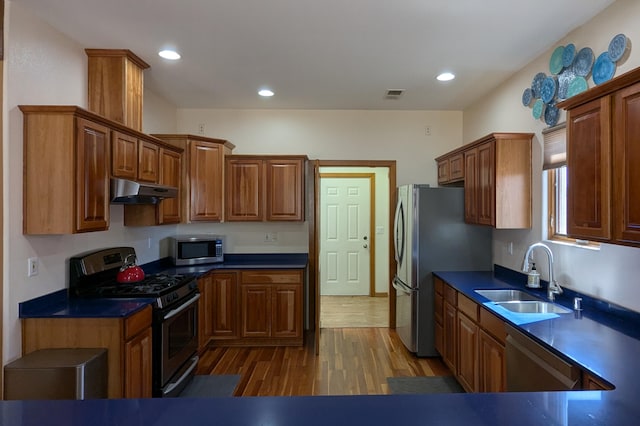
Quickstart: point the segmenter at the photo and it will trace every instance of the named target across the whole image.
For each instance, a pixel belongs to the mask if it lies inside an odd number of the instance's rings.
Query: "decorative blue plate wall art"
[[[616,66],[615,63],[611,61],[610,56],[608,52],[604,52],[598,56],[593,67],[592,76],[594,83],[598,85],[605,82],[610,80],[615,73]]]
[[[594,59],[594,55],[592,49],[588,47],[585,47],[580,50],[576,56],[573,67],[575,72],[577,76],[587,77],[591,71],[593,65]]]
[[[550,73],[553,75],[557,75],[562,71],[563,67],[563,56],[565,48],[564,46],[558,46],[554,51],[551,56],[549,64]]]
[[[555,103],[550,103],[545,106],[544,115],[544,120],[547,125],[551,127],[556,125],[558,121],[559,117],[559,110]]]
[[[609,45],[608,50],[609,59],[613,62],[619,61],[624,55],[628,47],[627,38],[624,34],[619,34],[614,36]]]
[[[544,103],[541,99],[537,99],[533,105],[532,114],[535,119],[539,119],[542,115],[544,107]]]
[[[574,44],[570,43],[564,47],[562,58],[562,64],[564,68],[568,68],[572,65],[576,55],[576,49]]]
[[[576,77],[572,67],[564,69],[557,77],[558,80],[557,99],[564,100],[568,98],[568,90],[570,82]]]
[[[533,94],[531,88],[526,88],[523,93],[522,98],[522,102],[525,107],[527,107],[530,105],[533,98]]]
[[[555,78],[553,76],[549,76],[544,79],[541,89],[541,95],[540,97],[545,104],[548,104],[554,98],[556,94],[556,90],[557,86]]]
[[[534,98],[540,98],[541,94],[542,85],[546,77],[547,77],[545,73],[539,72],[534,76],[531,87],[532,93]]]
[[[614,77],[618,61],[624,61],[631,48],[631,41],[623,34],[617,34],[611,39],[607,50],[596,57],[591,47],[583,47],[578,51],[575,44],[571,43],[561,46],[557,46],[553,51],[549,60],[549,67],[550,75],[540,72],[536,73],[532,80],[531,85],[523,91],[521,101],[523,106],[532,108],[532,115],[537,120],[542,119],[549,127],[557,124],[560,112],[556,104],[588,90],[589,86],[588,80],[592,79],[594,84],[598,85],[608,81]]]

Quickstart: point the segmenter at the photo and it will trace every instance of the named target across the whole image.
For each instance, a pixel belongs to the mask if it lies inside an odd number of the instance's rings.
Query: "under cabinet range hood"
[[[111,204],[156,204],[163,199],[168,198],[176,198],[178,195],[178,189],[174,187],[160,185],[133,181],[119,178],[111,178]]]

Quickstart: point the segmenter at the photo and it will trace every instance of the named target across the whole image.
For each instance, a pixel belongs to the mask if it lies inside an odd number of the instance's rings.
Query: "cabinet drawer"
[[[302,271],[293,270],[291,271],[249,271],[241,273],[241,283],[254,283],[258,284],[271,283],[287,284],[300,283],[302,282]]]
[[[451,287],[445,284],[444,289],[444,300],[448,302],[454,306],[457,306],[457,291]]]
[[[477,322],[478,320],[478,313],[479,307],[477,303],[465,296],[461,294],[458,295],[457,304],[458,310],[462,312],[470,318]]]
[[[480,324],[482,328],[483,328],[503,345],[505,345],[506,333],[503,321],[485,309],[483,307],[480,311]]]
[[[152,309],[150,305],[139,312],[125,319],[124,326],[124,335],[125,341],[133,337],[145,329],[151,326],[152,320]]]

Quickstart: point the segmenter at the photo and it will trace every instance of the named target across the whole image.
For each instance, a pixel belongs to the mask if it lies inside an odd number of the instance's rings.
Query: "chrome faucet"
[[[529,268],[529,262],[533,250],[538,247],[543,249],[547,255],[548,259],[549,277],[549,281],[547,295],[550,301],[555,301],[555,294],[561,294],[563,291],[561,287],[554,278],[553,267],[553,254],[549,247],[542,243],[538,242],[533,244],[529,246],[524,257],[522,269],[523,272],[528,272]]]

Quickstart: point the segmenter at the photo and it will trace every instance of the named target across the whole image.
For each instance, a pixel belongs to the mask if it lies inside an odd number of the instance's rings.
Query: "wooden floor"
[[[449,371],[439,358],[418,358],[406,350],[395,331],[384,328],[329,328],[321,330],[319,356],[314,355],[314,333],[306,333],[304,347],[228,348],[212,348],[203,353],[197,374],[241,374],[241,380],[235,392],[235,396],[300,396],[323,395],[360,395],[389,394],[386,377],[450,375]]]
[[[321,296],[320,301],[320,328],[366,327],[388,327],[389,323],[388,318],[388,297],[352,296]]]

